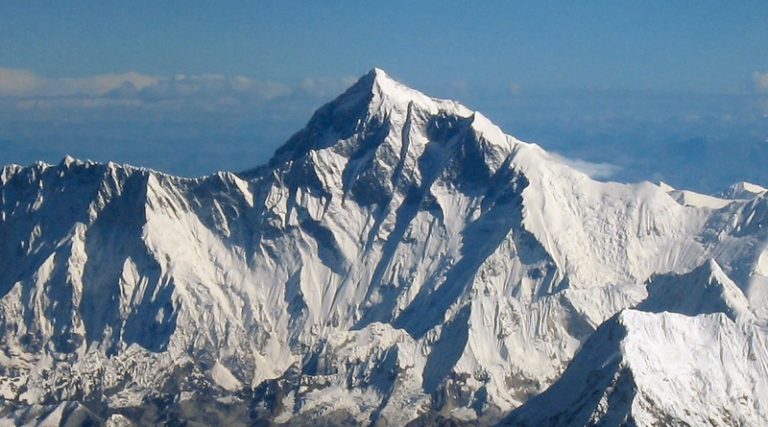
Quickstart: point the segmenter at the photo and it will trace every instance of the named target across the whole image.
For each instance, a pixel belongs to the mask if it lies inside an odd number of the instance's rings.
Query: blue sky
[[[487,114],[509,132],[567,155],[603,163],[616,163],[616,180],[664,179],[712,191],[733,178],[768,180],[754,167],[741,172],[723,168],[718,179],[689,175],[707,165],[701,160],[685,173],[655,165],[652,156],[696,150],[696,140],[711,148],[738,145],[745,159],[762,158],[768,110],[768,5],[765,1],[573,2],[461,2],[457,1],[211,2],[32,2],[0,2],[0,163],[27,163],[38,158],[52,162],[68,153],[81,157],[132,162],[186,175],[206,174],[219,169],[243,169],[264,162],[278,145],[307,120],[311,112],[372,67],[379,66],[398,79],[435,96],[455,98]]]
[[[6,67],[28,69],[54,78],[133,71],[159,75],[217,73],[246,75],[275,80],[299,80],[309,76],[336,76],[359,75],[376,65],[419,85],[432,80],[464,80],[490,86],[512,82],[528,88],[606,88],[718,91],[745,90],[754,72],[768,70],[768,6],[764,1],[742,2],[703,1],[637,2],[632,1],[556,2],[420,2],[400,1],[378,2],[341,1],[325,2],[158,2],[152,1],[5,2],[0,7],[0,64]]]

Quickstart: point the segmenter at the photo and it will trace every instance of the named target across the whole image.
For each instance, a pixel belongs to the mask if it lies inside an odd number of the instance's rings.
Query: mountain
[[[558,381],[546,391],[517,410],[502,424],[519,426],[590,425],[763,425],[768,417],[768,408],[764,397],[768,387],[768,361],[765,357],[768,341],[765,329],[752,324],[737,325],[721,313],[695,316],[691,317],[669,312],[654,314],[631,310],[625,310],[605,322],[588,340]]]
[[[721,194],[722,197],[728,199],[751,199],[762,195],[768,192],[768,189],[758,185],[742,181],[731,186]]]
[[[565,374],[603,356],[582,354],[632,308],[661,311],[681,310],[697,319],[728,306],[734,310],[720,322],[753,325],[755,340],[763,339],[761,324],[768,315],[767,202],[760,197],[709,206],[684,204],[666,190],[648,182],[630,185],[594,181],[538,147],[506,135],[481,114],[452,101],[434,99],[400,84],[376,68],[312,116],[307,126],[288,140],[267,164],[248,171],[188,179],[124,165],[85,162],[67,158],[57,165],[6,166],[0,178],[0,419],[29,423],[48,417],[63,425],[71,415],[112,425],[180,423],[243,425],[413,425],[497,422],[537,402],[530,398],[567,379]],[[653,350],[655,334],[667,331],[664,314],[644,314],[650,335],[634,338],[634,346]],[[657,423],[678,413],[664,407],[653,413]],[[754,360],[766,360],[766,347],[755,346]],[[716,409],[734,412],[727,401],[712,401]],[[690,296],[693,303],[669,304],[669,299]],[[635,389],[656,388],[656,383],[636,382]],[[758,410],[749,419],[767,420]]]
[[[768,417],[768,403],[763,397],[768,389],[768,335],[765,321],[757,321],[744,296],[713,259],[688,273],[660,275],[649,280],[647,298],[633,309],[624,310],[602,324],[578,352],[564,373],[551,387],[516,410],[500,424],[520,426],[594,425],[762,425]]]
[[[715,260],[710,260],[687,274],[667,274],[652,277],[647,284],[648,297],[635,308],[652,313],[671,312],[694,316],[701,314],[720,313],[735,321],[756,319],[744,295],[734,282],[726,275]]]

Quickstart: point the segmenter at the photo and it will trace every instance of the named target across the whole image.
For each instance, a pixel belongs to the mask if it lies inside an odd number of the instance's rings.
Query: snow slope
[[[710,260],[701,266],[686,274],[669,274],[652,277],[647,285],[648,297],[636,307],[642,311],[653,312],[673,312],[693,316],[721,312],[733,320],[746,321],[755,320],[755,317],[744,294],[728,276],[724,273],[716,261]]]
[[[559,380],[546,392],[532,399],[500,424],[524,426],[573,425],[765,425],[768,415],[768,407],[765,398],[768,388],[768,335],[765,328],[752,324],[738,324],[721,313],[701,315],[691,317],[669,312],[654,314],[626,309],[602,325],[588,341]]]
[[[764,320],[756,320],[744,295],[714,261],[710,261],[688,273],[660,275],[649,280],[647,298],[634,309],[624,310],[607,321],[588,339],[560,378],[547,390],[513,412],[500,425],[530,426],[567,425],[764,425],[768,419],[768,402],[764,397],[768,391],[768,328]]]
[[[596,182],[537,147],[508,136],[481,115],[455,102],[430,98],[397,82],[375,68],[334,101],[326,105],[263,166],[243,173],[184,179],[125,165],[89,163],[67,158],[57,165],[6,166],[0,174],[0,367],[0,416],[28,422],[33,406],[55,412],[58,404],[75,401],[95,417],[150,424],[179,419],[210,424],[303,423],[400,425],[445,420],[489,423],[500,419],[557,380],[577,351],[601,324],[656,293],[648,278],[687,272],[716,260],[716,286],[724,293],[742,292],[733,310],[747,304],[757,322],[768,314],[768,269],[764,231],[766,203],[763,199],[737,200],[719,207],[681,204],[664,189],[649,183],[629,185]]]

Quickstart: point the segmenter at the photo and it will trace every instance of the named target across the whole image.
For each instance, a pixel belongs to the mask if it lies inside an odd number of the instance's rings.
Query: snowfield
[[[116,426],[180,422],[228,425],[429,425],[445,423],[528,425],[768,425],[768,200],[762,187],[742,182],[718,198],[646,182],[632,185],[594,181],[538,147],[507,135],[482,115],[452,101],[434,99],[398,83],[376,68],[334,101],[326,105],[263,166],[241,173],[222,173],[192,180],[125,165],[92,163],[67,158],[57,165],[5,166],[0,173],[0,423],[59,425],[89,421]]]

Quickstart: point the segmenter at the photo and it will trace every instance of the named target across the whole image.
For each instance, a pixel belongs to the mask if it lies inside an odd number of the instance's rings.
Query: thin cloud
[[[120,107],[139,107],[141,103],[137,100],[125,99],[113,99],[101,97],[81,97],[67,96],[65,97],[31,98],[20,99],[15,103],[16,109],[20,111],[31,110],[78,109],[102,109]]]
[[[15,69],[0,67],[0,96],[18,96],[34,94],[42,85],[42,80],[35,74],[27,70]]]
[[[358,79],[354,77],[330,78],[316,78],[305,78],[299,86],[299,89],[308,94],[320,97],[324,97],[336,95],[342,92],[353,84]]]
[[[113,92],[112,95],[127,97],[133,96],[149,102],[176,99],[187,99],[191,98],[206,99],[225,97],[248,97],[256,100],[267,101],[291,95],[295,91],[289,85],[277,82],[252,79],[244,76],[238,76],[230,77],[218,74],[204,74],[202,75],[179,75],[160,79],[155,83],[137,91]]]
[[[573,159],[564,157],[556,153],[548,153],[557,161],[581,172],[595,179],[607,179],[617,174],[622,168],[616,165],[609,163],[599,163],[591,162],[579,159]]]
[[[118,74],[109,74],[97,75],[80,78],[67,78],[51,80],[47,81],[49,88],[49,94],[60,95],[80,94],[93,95],[102,95],[125,85],[130,85],[138,89],[141,89],[157,83],[159,79],[156,77],[133,72]]]
[[[136,107],[145,105],[198,106],[214,108],[247,104],[263,104],[275,100],[299,95],[314,98],[328,98],[342,92],[357,80],[352,77],[330,78],[307,78],[300,82],[292,84],[258,79],[240,75],[230,76],[215,74],[156,76],[132,72],[116,74],[104,74],[71,78],[48,78],[28,70],[0,67],[0,98],[11,97],[19,101],[15,104],[21,109],[46,108],[71,108],[75,107],[92,108],[115,106],[129,106]]]
[[[0,96],[38,97],[43,96],[56,96],[85,95],[96,96],[101,95],[125,85],[130,85],[139,89],[155,84],[159,78],[134,72],[118,74],[105,74],[76,78],[46,78],[28,70],[0,67]]]
[[[753,75],[753,79],[757,90],[763,92],[768,92],[768,72],[755,72]]]

